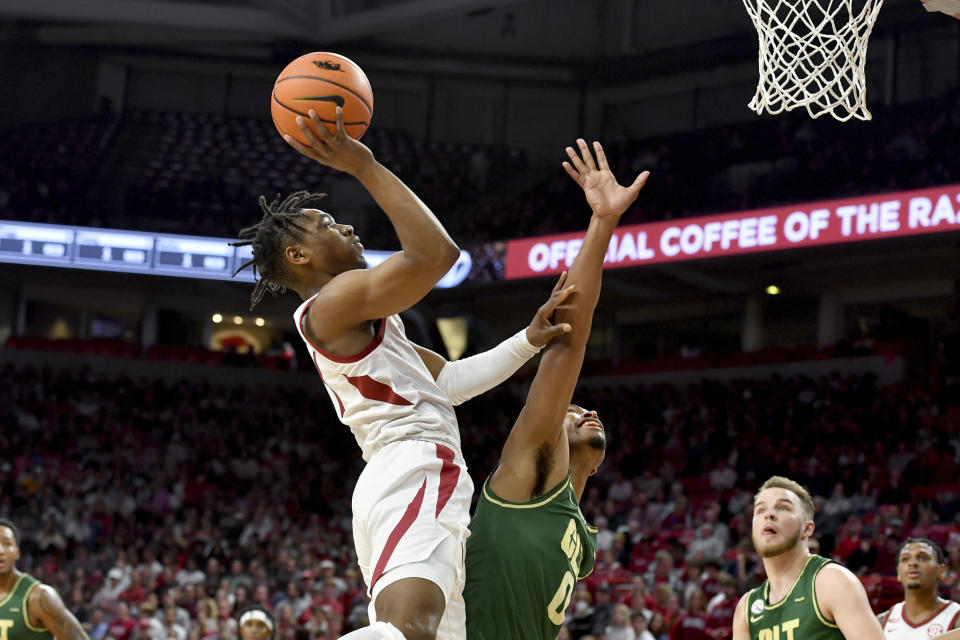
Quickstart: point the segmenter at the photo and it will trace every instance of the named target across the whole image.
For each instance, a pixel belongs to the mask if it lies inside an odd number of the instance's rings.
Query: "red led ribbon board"
[[[723,256],[754,253],[955,231],[960,230],[960,184],[942,187],[809,203],[780,207],[626,226],[616,229],[605,258],[605,269],[694,260]],[[507,243],[506,279],[520,279],[559,273],[570,266],[582,243],[585,232],[569,233],[512,240]]]

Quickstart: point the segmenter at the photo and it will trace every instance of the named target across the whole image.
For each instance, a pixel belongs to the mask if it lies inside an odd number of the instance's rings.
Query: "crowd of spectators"
[[[279,639],[291,640],[303,629],[312,638],[333,638],[366,622],[366,597],[351,545],[349,496],[362,463],[350,432],[339,423],[319,383],[315,394],[269,387],[269,376],[255,389],[183,381],[177,384],[8,365],[0,374],[0,466],[0,516],[12,518],[24,530],[22,568],[56,587],[95,640],[231,640],[237,637],[235,612],[254,601],[275,611]],[[809,379],[800,377],[719,383],[706,381],[686,388],[665,385],[581,386],[576,401],[598,411],[609,437],[605,466],[589,483],[580,508],[599,529],[596,568],[575,590],[561,637],[606,639],[729,639],[731,615],[739,594],[763,581],[762,566],[750,543],[751,497],[757,485],[774,473],[787,475],[809,486],[817,504],[816,548],[846,563],[870,585],[893,572],[895,548],[905,536],[928,535],[948,549],[950,564],[943,588],[960,599],[960,497],[955,480],[960,460],[960,380],[931,377],[884,388],[868,374]],[[491,469],[522,402],[530,370],[459,410],[464,452],[477,486]]]
[[[323,191],[331,173],[294,152],[280,139],[269,120],[200,114],[135,111],[85,120],[30,126],[5,132],[0,148],[6,161],[0,170],[0,218],[224,236],[233,236],[257,214],[256,197],[302,189]],[[960,181],[953,142],[960,134],[960,93],[952,92],[929,102],[887,108],[876,106],[872,122],[811,121],[805,113],[796,112],[736,125],[606,145],[612,169],[624,180],[648,168],[654,174],[643,196],[624,218],[629,223],[739,210],[825,198],[924,187]],[[439,215],[455,238],[466,245],[584,228],[580,192],[553,161],[546,167],[529,162],[523,150],[416,140],[404,133],[373,127],[364,138],[377,157],[404,179]],[[386,249],[396,246],[393,234],[382,224],[360,229],[368,245]]]

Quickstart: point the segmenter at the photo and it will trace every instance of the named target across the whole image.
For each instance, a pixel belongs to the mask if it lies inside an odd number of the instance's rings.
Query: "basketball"
[[[336,107],[340,106],[343,111],[344,128],[347,134],[356,139],[360,139],[369,126],[373,111],[373,96],[370,83],[362,69],[350,59],[338,54],[326,52],[314,52],[299,57],[288,64],[278,76],[271,97],[271,112],[274,125],[282,136],[288,134],[301,143],[309,146],[296,122],[297,115],[309,119],[308,111],[313,108],[332,136],[336,131]]]

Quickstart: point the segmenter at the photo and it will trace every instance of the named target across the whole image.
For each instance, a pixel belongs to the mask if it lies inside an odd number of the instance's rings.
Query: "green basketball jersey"
[[[816,576],[823,567],[833,561],[817,555],[811,555],[787,595],[777,603],[769,603],[769,580],[748,593],[745,610],[750,640],[842,640],[844,637],[836,624],[825,619],[819,607],[814,588]]]
[[[30,624],[27,612],[27,600],[30,594],[40,583],[34,578],[27,574],[21,574],[10,593],[0,601],[0,640],[53,640],[53,635],[45,629],[36,627]]]
[[[470,527],[471,533],[466,546],[466,584],[464,592],[468,640],[554,640],[559,632],[577,580],[584,578],[593,570],[597,540],[596,529],[587,524],[579,508],[577,497],[568,479],[535,500],[524,503],[515,503],[499,498],[485,481]]]

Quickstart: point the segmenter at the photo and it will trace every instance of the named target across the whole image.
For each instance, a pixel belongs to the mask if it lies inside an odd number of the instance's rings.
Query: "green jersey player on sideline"
[[[90,640],[73,614],[68,611],[58,594],[52,587],[42,584],[30,575],[21,572],[14,567],[20,556],[20,532],[10,520],[0,519],[0,640],[53,640],[54,636],[59,640]]]
[[[814,503],[808,491],[797,482],[781,476],[773,476],[765,482],[753,498],[752,541],[762,560],[767,579],[763,584],[743,595],[738,603],[732,624],[733,640],[884,640],[883,632],[872,610],[864,587],[858,578],[846,568],[828,559],[810,553],[808,543],[814,532]]]
[[[561,626],[577,580],[592,572],[596,547],[596,530],[588,525],[578,507],[588,477],[596,472],[604,457],[606,442],[603,426],[596,413],[570,404],[582,364],[600,289],[604,257],[619,219],[637,197],[649,174],[644,171],[629,187],[620,186],[610,170],[601,145],[594,141],[596,160],[584,140],[579,139],[579,154],[570,146],[566,150],[571,162],[562,163],[566,171],[581,187],[593,212],[585,239],[565,279],[561,278],[552,295],[567,299],[555,311],[555,323],[570,325],[569,332],[553,340],[544,354],[522,410],[505,443],[498,466],[484,483],[470,527],[472,535],[467,539],[465,598],[468,640],[554,640]]]

